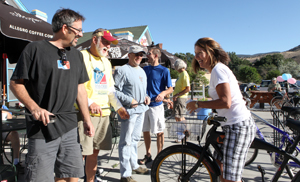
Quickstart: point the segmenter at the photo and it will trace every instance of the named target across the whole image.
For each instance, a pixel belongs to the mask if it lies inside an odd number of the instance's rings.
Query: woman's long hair
[[[196,41],[195,46],[198,46],[204,49],[209,57],[210,61],[211,69],[219,62],[221,62],[227,65],[230,60],[229,56],[220,46],[220,44],[213,39],[208,37],[204,37],[206,38],[201,38]],[[192,67],[194,72],[196,73],[200,70],[204,70],[205,69],[201,68],[198,62],[194,57],[192,61]]]

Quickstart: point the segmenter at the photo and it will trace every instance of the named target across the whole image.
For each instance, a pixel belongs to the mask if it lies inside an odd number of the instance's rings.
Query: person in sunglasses
[[[148,174],[149,172],[147,168],[143,168],[139,166],[137,156],[137,145],[140,139],[143,125],[145,111],[148,110],[148,106],[150,103],[150,99],[146,93],[147,82],[147,78],[145,73],[143,69],[139,66],[145,53],[145,52],[140,46],[134,45],[129,48],[128,55],[129,61],[127,64],[120,67],[116,69],[114,73],[115,85],[116,92],[118,98],[126,109],[130,116],[130,119],[121,119],[118,114],[118,118],[121,123],[121,127],[119,145],[119,156],[120,164],[121,182],[137,182],[131,177],[133,172],[139,174]]]
[[[78,115],[78,129],[80,138],[80,142],[82,146],[82,155],[85,156],[85,162],[86,182],[94,182],[97,166],[98,156],[100,149],[105,150],[110,150],[112,145],[112,130],[110,126],[110,117],[111,112],[110,107],[111,104],[116,112],[120,115],[122,119],[129,119],[129,116],[126,110],[116,96],[114,86],[114,81],[112,75],[112,67],[110,62],[106,57],[111,44],[118,44],[118,40],[114,38],[109,31],[99,28],[93,32],[91,42],[90,48],[81,51],[90,80],[84,83],[88,96],[88,104],[92,123],[95,129],[95,133],[94,137],[89,137],[84,134],[84,123],[81,117]],[[100,182],[100,176],[97,176]]]
[[[77,44],[78,37],[82,37],[82,24],[84,17],[75,11],[68,9],[60,9],[54,15],[52,21],[52,28],[55,36],[50,40],[37,41],[28,44],[22,52],[10,81],[10,88],[19,101],[25,105],[27,114],[31,112],[32,116],[26,116],[27,125],[28,151],[26,158],[26,181],[43,182],[62,181],[77,182],[79,177],[84,176],[83,163],[77,129],[77,118],[75,110],[74,103],[77,102],[84,121],[84,126],[85,134],[89,136],[94,136],[94,128],[90,119],[88,107],[87,95],[84,84],[89,79],[86,70],[81,53],[73,47]],[[54,115],[56,120],[49,118]]]

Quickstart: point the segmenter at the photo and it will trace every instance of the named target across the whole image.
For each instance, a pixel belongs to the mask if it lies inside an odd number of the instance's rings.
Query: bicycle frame
[[[251,114],[257,118],[258,118],[268,126],[270,127],[279,133],[282,134],[281,140],[280,142],[280,146],[278,148],[282,149],[284,145],[285,141],[287,141],[291,144],[295,143],[293,141],[293,140],[288,133],[282,130],[270,123],[263,119],[257,115],[251,112]],[[256,125],[257,130],[256,132],[259,138],[262,140],[266,141],[263,134],[262,133]],[[300,168],[300,165],[296,164],[297,163],[290,161],[287,165],[291,167],[293,167]],[[275,162],[275,163],[280,165],[281,163],[282,162],[278,160],[279,154],[275,152],[276,153]],[[271,157],[273,152],[269,151],[267,151]],[[296,146],[295,151],[296,149],[299,153],[300,151],[300,149]],[[283,128],[285,127],[282,124]]]
[[[207,135],[205,144],[203,148],[196,164],[186,173],[182,173],[186,175],[182,176],[182,181],[185,182],[189,180],[189,179],[201,164],[205,155],[208,155],[212,157],[212,155],[208,150],[209,145],[212,145],[218,154],[223,155],[223,153],[218,145],[223,143],[224,136],[224,132],[220,132],[216,131],[220,124],[218,121],[212,120],[211,119],[210,123],[213,124]],[[251,145],[251,148],[253,148],[265,150],[271,152],[275,152],[279,154],[284,156],[283,161],[280,166],[277,170],[273,177],[272,181],[278,181],[282,173],[283,169],[285,169],[289,160],[293,160],[297,165],[300,165],[300,160],[295,157],[295,156],[291,154],[296,148],[300,140],[300,135],[298,135],[295,140],[291,147],[284,150],[281,149],[261,139],[257,138],[255,138]],[[201,150],[201,145],[200,147],[198,146]]]
[[[182,177],[182,181],[185,182],[189,180],[189,179],[192,175],[197,169],[201,164],[201,163],[206,155],[210,156],[216,164],[215,160],[212,154],[213,153],[208,152],[209,145],[212,145],[218,154],[223,156],[223,153],[218,144],[222,144],[226,133],[217,131],[216,130],[218,126],[219,128],[220,124],[218,121],[210,121],[212,122],[216,122],[208,132],[207,135],[205,145],[204,147],[200,146],[196,146],[201,149],[202,147],[202,150],[197,162],[191,170]],[[219,167],[214,169],[219,171],[215,172],[218,174],[221,174]]]

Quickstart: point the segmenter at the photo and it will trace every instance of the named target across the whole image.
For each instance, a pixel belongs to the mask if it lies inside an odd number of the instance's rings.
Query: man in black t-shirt
[[[70,181],[78,182],[78,178],[84,175],[80,146],[78,142],[77,125],[77,119],[74,106],[75,101],[80,109],[84,124],[85,134],[89,136],[94,136],[94,128],[91,123],[89,115],[87,97],[86,91],[83,83],[89,80],[81,53],[72,47],[77,44],[78,38],[83,36],[82,31],[82,21],[84,21],[84,17],[70,9],[62,9],[57,11],[52,20],[52,27],[54,34],[53,40],[47,41],[39,41],[28,44],[23,51],[20,57],[10,82],[10,88],[16,97],[25,105],[27,114],[31,112],[32,116],[26,116],[28,141],[28,150],[26,166],[26,181],[53,181],[53,173],[55,173],[55,180]],[[52,123],[49,117],[55,115],[55,119]]]

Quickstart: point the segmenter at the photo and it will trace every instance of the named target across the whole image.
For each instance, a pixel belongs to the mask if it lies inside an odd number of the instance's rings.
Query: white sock
[[[19,158],[15,158],[14,161],[14,165],[18,164],[19,162]]]

